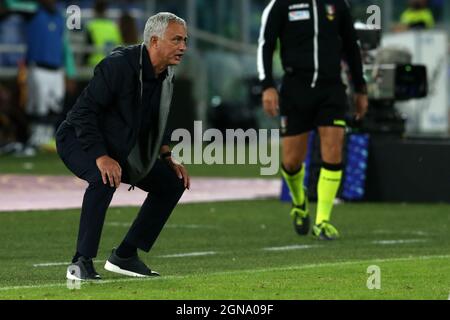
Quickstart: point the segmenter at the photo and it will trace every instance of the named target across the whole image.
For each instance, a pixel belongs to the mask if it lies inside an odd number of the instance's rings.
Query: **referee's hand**
[[[276,117],[279,113],[279,96],[278,91],[274,88],[268,88],[263,92],[263,96],[262,100],[264,109],[267,114],[271,117]]]
[[[95,160],[98,167],[101,173],[103,182],[105,185],[109,183],[110,187],[114,188],[119,188],[121,182],[122,170],[118,162],[108,156],[103,156]]]
[[[368,96],[365,94],[355,94],[354,100],[355,98],[356,114],[356,119],[357,121],[361,121],[364,118],[368,111],[369,104],[368,100]]]

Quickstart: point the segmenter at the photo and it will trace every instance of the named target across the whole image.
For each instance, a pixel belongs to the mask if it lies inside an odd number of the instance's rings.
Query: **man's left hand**
[[[183,179],[184,185],[186,189],[190,190],[190,178],[188,173],[185,167],[181,164],[177,162],[174,158],[170,157],[169,157],[165,159],[165,161],[174,171],[179,179]]]
[[[368,96],[365,94],[355,94],[356,117],[356,120],[359,121],[363,119],[368,111],[369,104],[368,100]]]

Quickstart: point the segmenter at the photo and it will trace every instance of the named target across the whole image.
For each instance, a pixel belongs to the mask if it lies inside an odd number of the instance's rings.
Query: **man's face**
[[[157,47],[156,49],[160,58],[166,65],[171,66],[180,64],[183,57],[187,48],[187,30],[182,24],[171,22],[168,26],[165,34],[163,38],[157,39]]]

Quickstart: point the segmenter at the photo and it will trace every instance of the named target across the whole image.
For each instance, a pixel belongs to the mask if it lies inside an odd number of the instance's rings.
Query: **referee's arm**
[[[263,91],[263,105],[267,114],[271,116],[276,116],[278,112],[279,99],[275,84],[273,77],[273,56],[282,27],[283,17],[281,9],[280,0],[272,0],[265,9],[262,16],[257,58],[259,78]]]
[[[262,16],[258,50],[258,71],[260,80],[264,90],[268,88],[275,87],[272,71],[273,67],[273,56],[281,30],[282,22],[283,22],[279,0],[272,0],[265,9]]]
[[[343,47],[346,60],[349,67],[356,93],[365,94],[367,91],[366,83],[363,74],[363,70],[360,46],[358,44],[358,39],[356,31],[354,27],[354,21],[352,17],[350,12],[350,8],[345,0],[345,4],[343,7],[343,16],[341,21],[340,32],[343,43]]]
[[[355,92],[355,103],[356,111],[355,116],[356,120],[362,120],[368,111],[369,105],[367,93],[367,86],[363,74],[363,69],[360,46],[358,44],[358,40],[355,28],[354,27],[354,21],[351,15],[349,4],[345,1],[342,20],[340,27],[340,32],[343,43],[344,54],[351,74]]]

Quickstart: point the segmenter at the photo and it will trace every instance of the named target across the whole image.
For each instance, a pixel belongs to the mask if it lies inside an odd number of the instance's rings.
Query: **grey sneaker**
[[[96,271],[94,267],[92,259],[88,259],[84,257],[80,257],[76,263],[72,263],[67,269],[66,278],[69,280],[83,281],[96,280],[101,280],[100,275]]]

